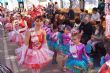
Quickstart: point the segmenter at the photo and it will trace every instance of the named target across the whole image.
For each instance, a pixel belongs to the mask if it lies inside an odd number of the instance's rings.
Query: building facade
[[[46,6],[48,4],[49,0],[0,0],[0,5],[4,7],[10,9],[8,10],[12,10],[20,7],[24,7],[25,9],[29,8],[27,7],[33,4],[36,6],[39,4],[43,4],[41,5]]]
[[[54,3],[57,2],[58,3],[58,7],[61,8],[69,8],[70,6],[70,0],[4,0],[0,0],[0,5],[4,5],[3,6],[8,8],[8,9],[12,10],[16,8],[22,7],[22,1],[23,3],[24,8],[26,8],[27,9],[29,5],[35,4],[33,5],[37,6],[39,4],[41,4],[46,7],[48,5],[48,1],[49,3],[50,1]],[[105,1],[103,0],[71,0],[73,3],[72,4],[72,8],[79,7],[82,9],[84,9],[88,10],[93,8],[94,7],[98,7],[98,3],[101,1]]]

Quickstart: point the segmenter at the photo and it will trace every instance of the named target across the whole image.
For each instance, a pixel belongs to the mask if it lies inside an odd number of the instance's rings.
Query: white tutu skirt
[[[23,63],[23,67],[24,66],[28,68],[34,69],[38,69],[44,67],[47,63],[48,65],[48,61],[49,63],[52,59],[54,53],[48,49],[48,48],[46,44],[44,44],[41,49],[37,50],[29,49],[28,48],[25,54],[25,58]],[[18,63],[21,57],[21,55],[23,48],[22,46],[20,49],[19,47],[16,51],[17,57]]]

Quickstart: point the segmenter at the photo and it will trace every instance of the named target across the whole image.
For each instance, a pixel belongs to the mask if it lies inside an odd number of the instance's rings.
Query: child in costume
[[[46,20],[45,18],[44,23],[42,27],[44,29],[46,33],[46,38],[48,46],[50,49],[51,41],[49,37],[52,35],[50,35],[52,31],[51,26],[49,24],[50,22],[47,18]]]
[[[64,30],[64,33],[63,33],[61,38],[58,39],[61,39],[62,37],[62,42],[60,43],[60,47],[59,48],[61,52],[61,53],[63,56],[64,58],[64,56],[69,54],[69,49],[71,37],[71,32],[70,34],[71,27],[67,26],[66,26]],[[62,61],[63,66],[64,68],[64,61]]]
[[[67,26],[66,26],[64,30],[64,33],[62,35],[62,43],[60,48],[62,53],[65,55],[69,53],[69,49],[71,37],[71,32],[70,34],[71,27]]]
[[[48,24],[50,23],[49,19],[45,19],[44,22],[43,26],[42,27],[46,32],[48,35],[50,32],[50,28],[52,27]]]
[[[85,45],[81,43],[80,44],[81,34],[77,33],[76,34],[72,34],[72,40],[71,38],[72,42],[69,49],[70,53],[67,55],[66,55],[64,59],[66,60],[65,65],[65,66],[67,69],[68,70],[69,70],[67,73],[75,72],[76,73],[86,72],[87,70],[87,62],[86,61],[87,59],[88,63],[88,64],[92,65],[92,64],[89,58],[86,53],[85,49]],[[84,60],[83,56],[87,58],[86,59],[86,60]]]
[[[101,61],[100,64],[102,65],[109,60],[110,60],[110,40],[108,39],[106,39],[104,43],[104,46],[106,50],[106,55],[101,57]]]
[[[52,31],[49,36],[51,37],[49,37],[51,41],[50,45],[50,49],[53,50],[54,54],[53,57],[52,64],[57,64],[57,62],[56,57],[57,59],[58,46],[59,42],[58,44],[58,30],[57,26],[54,26]]]
[[[53,54],[53,52],[49,50],[46,42],[46,34],[44,30],[42,30],[41,26],[43,22],[42,21],[41,16],[37,16],[39,17],[36,17],[35,22],[35,26],[36,27],[32,28],[26,32],[25,43],[22,47],[18,48],[16,51],[18,62],[18,63],[23,65],[24,67],[29,68],[32,70],[32,73],[40,73],[40,69],[45,66],[48,62],[52,60]]]
[[[26,21],[22,19],[22,15],[21,14],[17,14],[17,16],[16,14],[17,20],[14,20],[13,25],[13,31],[9,33],[11,34],[9,34],[10,40],[14,40],[17,44],[18,42],[18,44],[20,47],[23,43],[23,41],[25,37],[25,35],[24,35],[26,30],[27,30],[28,27]]]
[[[79,28],[81,24],[81,22],[79,18],[77,18],[76,17],[74,26],[71,31],[72,33],[79,30]]]

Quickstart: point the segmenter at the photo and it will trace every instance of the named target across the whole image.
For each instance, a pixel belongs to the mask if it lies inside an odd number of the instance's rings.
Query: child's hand
[[[93,66],[93,63],[90,61],[88,61],[89,66]]]
[[[67,54],[64,58],[64,60],[67,60],[68,59],[68,55]]]

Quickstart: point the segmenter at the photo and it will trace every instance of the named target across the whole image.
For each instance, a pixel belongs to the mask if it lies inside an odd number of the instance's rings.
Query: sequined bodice
[[[43,33],[38,34],[33,30],[35,29],[31,30],[31,34],[30,43],[30,48],[35,49],[40,49],[41,48],[44,41],[43,42],[44,38]]]
[[[71,35],[69,34],[65,35],[67,34],[63,34],[63,43],[64,45],[69,44],[71,37],[70,39]]]

